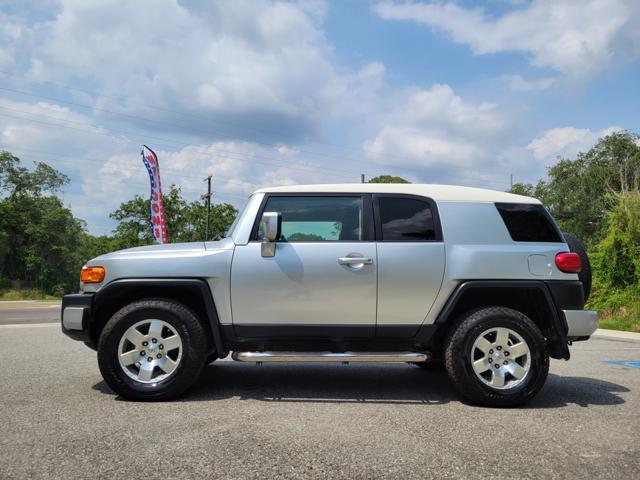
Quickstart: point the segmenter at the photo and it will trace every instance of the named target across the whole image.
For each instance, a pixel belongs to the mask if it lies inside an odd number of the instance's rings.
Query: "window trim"
[[[376,193],[372,195],[374,213],[375,231],[376,242],[385,243],[443,243],[443,236],[439,213],[436,202],[432,198],[419,195],[407,194],[385,193]],[[434,226],[434,240],[421,239],[407,240],[383,240],[382,229],[382,223],[380,213],[380,207],[379,200],[382,198],[411,199],[425,202],[430,205]]]
[[[265,193],[255,218],[250,237],[249,242],[259,242],[262,240],[257,238],[259,227],[259,223],[265,210],[268,199],[272,197],[356,197],[362,198],[363,210],[363,225],[362,240],[316,240],[294,241],[291,242],[278,240],[274,243],[286,243],[290,244],[307,243],[315,243],[319,244],[326,243],[348,243],[371,242],[375,242],[374,215],[371,194],[359,192],[306,192],[302,193],[298,192],[281,192],[269,193]]]

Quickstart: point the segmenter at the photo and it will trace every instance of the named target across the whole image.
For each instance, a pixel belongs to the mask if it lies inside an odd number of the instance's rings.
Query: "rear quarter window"
[[[496,207],[509,232],[512,240],[520,242],[549,242],[560,243],[564,242],[563,237],[553,221],[550,215],[542,205],[532,204],[495,203]]]

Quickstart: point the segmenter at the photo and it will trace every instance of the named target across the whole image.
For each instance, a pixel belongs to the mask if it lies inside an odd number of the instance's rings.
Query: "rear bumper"
[[[89,331],[90,329],[90,322],[92,311],[93,294],[72,294],[63,296],[61,312],[61,322],[62,332],[66,335],[75,340],[87,342],[91,342]]]
[[[567,336],[568,340],[572,341],[587,340],[596,330],[598,326],[598,315],[596,311],[586,310],[562,310],[567,326]]]

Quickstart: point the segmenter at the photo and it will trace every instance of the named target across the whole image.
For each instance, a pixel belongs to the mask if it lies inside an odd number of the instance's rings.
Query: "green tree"
[[[579,153],[575,159],[562,159],[548,170],[549,181],[539,181],[535,187],[529,184],[515,184],[510,191],[536,197],[543,201],[563,230],[571,232],[588,243],[595,243],[603,237],[606,225],[606,212],[613,207],[614,201],[611,193],[634,190],[640,170],[640,136],[626,131],[614,133],[599,140],[597,144],[585,153]]]
[[[388,175],[381,175],[372,178],[366,183],[401,183],[406,184],[410,182],[401,177]]]
[[[5,284],[10,280],[20,280],[34,285],[42,291],[59,293],[74,289],[77,284],[77,274],[81,261],[78,254],[85,233],[83,222],[73,217],[71,212],[56,195],[63,186],[68,183],[68,177],[44,163],[36,163],[32,170],[22,166],[19,159],[7,152],[1,152],[0,157],[0,190],[3,196],[0,202],[0,272]]]
[[[30,171],[27,168],[20,166],[20,159],[3,150],[0,154],[0,190],[10,198],[19,198],[27,196],[39,197],[46,193],[51,194],[57,193],[69,180],[67,176],[56,170],[46,164],[41,162],[37,162],[34,170]]]
[[[622,288],[640,285],[640,193],[636,190],[628,192],[613,194],[615,204],[606,217],[606,229],[604,238],[597,244],[595,250],[594,261],[600,282],[607,287]]]
[[[511,193],[537,198],[542,200],[546,198],[547,194],[547,185],[544,181],[540,180],[535,186],[531,184],[517,183],[513,184],[513,185],[509,191]]]
[[[289,241],[321,241],[326,239],[319,234],[308,233],[297,232],[290,235],[287,239]]]
[[[23,166],[18,158],[7,152],[0,152],[0,287],[4,288],[18,280],[27,286],[35,287],[45,293],[60,295],[77,289],[79,268],[88,260],[106,252],[152,242],[149,221],[149,201],[139,196],[121,204],[110,216],[118,221],[114,236],[92,236],[87,233],[85,223],[74,216],[57,195],[62,187],[69,182],[68,177],[44,163],[38,162],[30,169]],[[203,201],[188,202],[180,195],[180,189],[172,186],[163,198],[170,242],[177,242],[204,240],[206,227],[206,207]],[[216,204],[211,207],[211,237],[224,234],[238,213],[231,204]]]
[[[591,258],[594,269],[594,280],[592,294],[589,300],[590,307],[599,311],[601,316],[601,327],[634,331],[640,331],[640,194],[637,190],[613,195],[614,206],[606,216],[606,228],[604,238],[592,249]]]

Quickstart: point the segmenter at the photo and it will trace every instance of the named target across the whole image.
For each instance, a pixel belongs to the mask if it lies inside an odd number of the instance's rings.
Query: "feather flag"
[[[162,244],[167,243],[167,234],[164,209],[163,204],[159,164],[157,156],[150,148],[144,145],[142,152],[142,160],[146,167],[149,175],[151,187],[150,204],[150,222],[152,235],[156,242]]]

